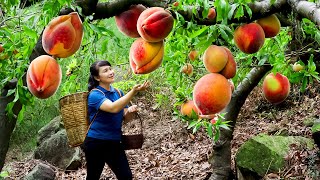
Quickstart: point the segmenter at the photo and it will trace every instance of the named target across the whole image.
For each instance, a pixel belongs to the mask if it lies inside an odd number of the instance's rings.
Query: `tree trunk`
[[[16,115],[13,119],[9,119],[6,115],[6,111],[5,110],[8,103],[12,102],[14,98],[14,94],[10,96],[0,96],[0,133],[1,131],[0,140],[0,173],[2,169],[3,168],[6,156],[6,154],[8,150],[10,139],[12,133],[16,124]],[[21,109],[21,105],[19,101],[17,101],[14,106],[13,108],[13,112],[16,114],[18,114]]]
[[[209,180],[222,180],[233,179],[233,174],[231,168],[231,141],[233,138],[233,133],[237,118],[241,108],[245,102],[246,99],[253,89],[257,86],[260,81],[264,76],[272,67],[269,65],[264,65],[266,66],[256,67],[251,70],[234,92],[231,100],[229,104],[223,112],[226,112],[225,119],[230,122],[231,127],[230,130],[221,129],[221,133],[218,142],[214,143],[213,148],[213,152],[211,156],[209,161],[213,167],[213,172]]]

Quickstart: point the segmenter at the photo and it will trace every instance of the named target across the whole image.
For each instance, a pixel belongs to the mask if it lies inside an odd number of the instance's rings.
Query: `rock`
[[[26,180],[54,180],[55,178],[55,171],[49,166],[45,164],[41,163],[40,163],[33,168],[31,172],[26,175],[23,179]]]
[[[34,158],[36,159],[40,159],[58,167],[62,169],[71,170],[75,170],[79,168],[81,165],[80,150],[79,146],[75,148],[69,147],[67,138],[66,131],[67,130],[63,129],[48,138],[39,145],[36,149],[34,153]]]
[[[37,145],[40,145],[42,142],[51,137],[51,136],[59,131],[65,127],[63,127],[63,123],[61,117],[62,116],[57,116],[52,120],[45,126],[41,128],[38,132],[37,143]]]
[[[314,122],[314,123],[311,130],[312,130],[312,136],[316,145],[320,148],[320,119],[316,119]]]
[[[289,137],[281,136],[269,136],[265,134],[261,134],[252,138],[243,144],[239,149],[236,155],[236,161],[237,169],[240,170],[241,176],[243,176],[244,179],[259,178],[263,177],[266,173],[277,172],[285,166],[285,157],[289,152],[291,144],[295,144],[299,146],[305,146],[308,148],[312,149],[314,145],[312,140],[304,137],[296,136],[287,136]]]

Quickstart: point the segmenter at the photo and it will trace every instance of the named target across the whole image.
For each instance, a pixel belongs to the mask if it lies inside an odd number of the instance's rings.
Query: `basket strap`
[[[95,119],[97,115],[100,110],[98,108],[98,110],[95,114],[93,119],[90,124],[87,130],[87,133],[85,134],[88,134],[89,130]],[[106,95],[102,92],[104,91],[99,90],[101,89],[93,88],[95,89],[92,89],[89,93],[94,90],[97,90],[103,93],[104,95]]]
[[[142,119],[138,112],[136,112],[136,113],[138,117],[140,122],[140,128],[141,126],[140,131],[140,133],[143,134],[143,127],[142,129],[143,125]],[[116,87],[115,89],[118,93],[120,97],[122,97],[121,93]],[[130,104],[133,104],[131,102],[130,100]]]

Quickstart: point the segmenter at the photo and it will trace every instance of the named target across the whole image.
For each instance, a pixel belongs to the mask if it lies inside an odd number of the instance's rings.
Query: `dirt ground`
[[[208,161],[212,150],[212,141],[202,129],[194,135],[187,128],[187,124],[173,117],[170,112],[161,110],[161,108],[154,109],[151,101],[146,98],[142,97],[135,102],[144,109],[139,113],[143,119],[143,131],[145,139],[142,149],[134,150],[128,150],[127,154],[132,171],[136,180],[137,179],[207,179],[212,169]],[[311,138],[311,128],[304,122],[318,118],[320,111],[320,84],[313,84],[304,94],[300,93],[298,87],[293,87],[290,95],[284,103],[274,106],[265,101],[261,94],[261,87],[256,87],[251,93],[243,106],[238,118],[234,133],[234,139],[232,143],[232,159],[240,146],[247,140],[253,136],[263,132],[269,134],[284,134],[295,136],[297,135]],[[320,172],[319,149],[308,150],[292,148],[287,158],[287,168],[276,174],[272,173],[266,175],[265,179],[314,179],[316,175]],[[10,179],[20,179],[40,161],[27,158],[23,161],[14,161],[7,164],[11,167]],[[86,173],[85,167],[75,171],[65,172],[55,167],[57,179],[85,179]],[[107,166],[105,166],[101,179],[115,179],[115,177]],[[129,124],[127,127],[133,128]]]

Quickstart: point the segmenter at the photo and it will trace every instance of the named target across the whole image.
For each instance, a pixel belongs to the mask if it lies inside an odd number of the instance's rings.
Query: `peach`
[[[198,51],[194,50],[191,50],[188,55],[188,58],[192,61],[194,61],[198,56]]]
[[[216,15],[216,11],[215,8],[209,8],[209,11],[207,17],[210,21],[211,20],[215,19]]]
[[[3,46],[0,44],[0,52],[1,54],[4,50]]]
[[[181,72],[187,75],[191,75],[193,71],[193,67],[192,64],[188,63],[186,64],[182,67]]]
[[[140,36],[137,30],[137,21],[141,13],[145,10],[146,10],[146,7],[142,5],[133,5],[128,9],[130,10],[125,11],[120,14],[115,16],[115,18],[116,24],[120,32],[132,38],[135,38],[140,37]]]
[[[262,28],[264,31],[266,39],[267,38],[273,37],[277,35],[280,31],[280,29],[281,25],[279,20],[275,14],[273,14],[269,16],[264,18],[259,19],[256,21]]]
[[[187,101],[181,105],[181,107],[180,111],[183,116],[186,116],[191,117],[192,115],[192,109],[198,116],[198,112],[199,112],[195,105],[193,100],[189,100]]]
[[[69,14],[57,17],[50,21],[43,32],[42,40],[42,44],[45,51],[49,54],[57,57],[64,58],[68,57],[74,54],[79,48],[81,44],[83,36],[83,27],[82,22],[77,12],[73,12]]]
[[[224,47],[223,47],[227,53],[228,54],[228,58],[227,62],[225,66],[220,73],[221,74],[227,78],[228,79],[233,78],[235,76],[236,72],[236,65],[237,65],[231,52],[228,48]]]
[[[226,65],[228,60],[228,55],[224,48],[219,46],[214,45],[210,45],[205,51],[203,57],[203,59],[204,65],[207,70],[208,71],[212,73],[216,73],[221,71]]]
[[[129,57],[131,68],[135,74],[146,74],[151,72],[158,68],[161,65],[164,53],[164,42],[162,41],[154,43],[148,42],[142,39],[143,38],[139,38],[135,40],[135,41],[131,46],[129,54]]]
[[[209,73],[200,78],[196,83],[193,90],[193,99],[196,106],[199,110],[202,115],[208,115],[217,113],[224,109],[229,103],[231,99],[231,94],[232,94],[230,86],[230,84],[226,78],[220,74],[216,73]]]
[[[275,73],[269,73],[265,78],[263,82],[263,94],[266,100],[273,104],[278,104],[282,102],[286,99],[289,94],[290,90],[290,83],[287,77],[279,73],[273,74]]]
[[[174,2],[173,5],[174,6],[176,7],[179,6],[179,2]]]
[[[61,82],[62,74],[61,69],[59,65],[56,60],[51,57],[47,55],[42,55],[36,58],[31,62],[27,71],[27,86],[30,92],[35,96],[42,99],[45,99],[53,95],[57,90]]]
[[[293,66],[292,65],[293,71],[298,72],[304,69],[304,68],[300,63],[299,65],[296,61]]]
[[[139,17],[137,23],[137,28],[138,32],[142,38],[149,42],[157,42],[161,41],[168,36],[172,29],[174,20],[170,12],[163,9],[164,8],[156,7],[151,7],[142,12]]]
[[[265,40],[265,36],[264,32],[262,28],[259,24],[255,23],[251,23],[249,24],[245,24],[241,26],[237,27],[234,33],[234,41],[237,47],[243,52],[249,54],[255,53],[259,51],[263,45]]]

